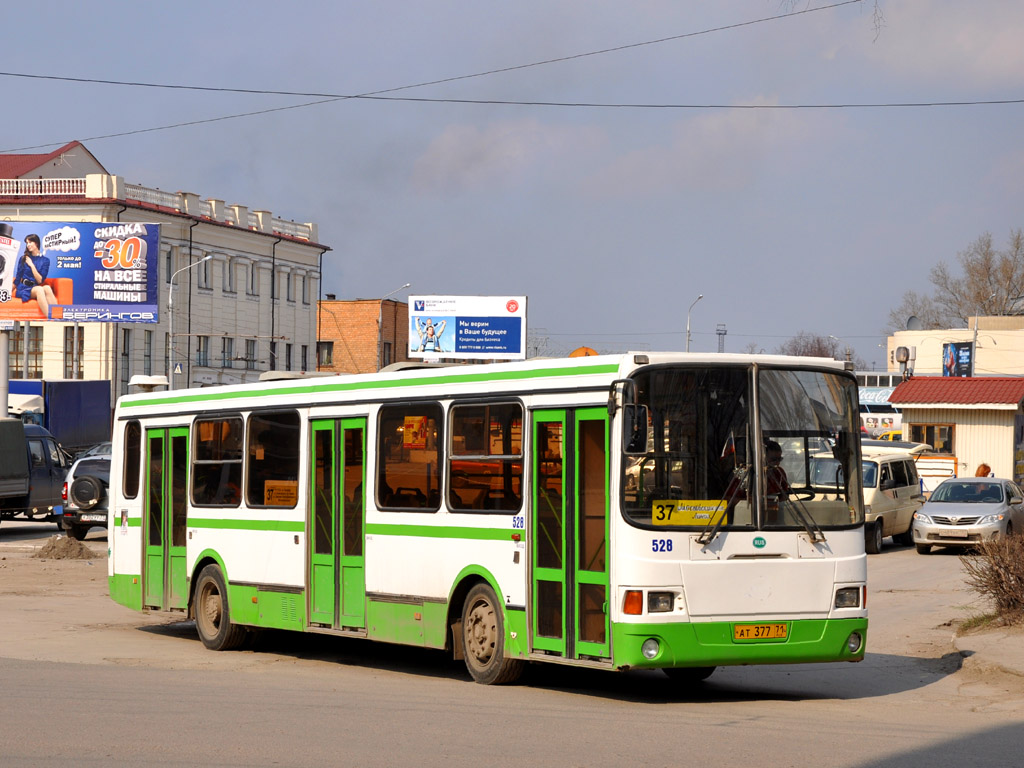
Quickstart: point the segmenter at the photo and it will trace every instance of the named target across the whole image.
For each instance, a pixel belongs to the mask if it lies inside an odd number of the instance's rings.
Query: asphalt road
[[[311,635],[266,632],[253,649],[228,653],[206,652],[189,623],[174,615],[134,613],[106,597],[105,533],[97,528],[87,538],[96,560],[40,560],[15,549],[34,535],[36,545],[53,534],[54,527],[3,523],[0,532],[0,762],[3,766],[132,765],[159,766],[459,765],[600,766],[922,766],[1019,766],[1024,689],[1019,678],[976,668],[953,647],[951,623],[981,609],[963,583],[956,555],[919,556],[910,548],[889,547],[869,560],[871,624],[867,659],[862,663],[719,669],[703,686],[683,690],[657,672],[610,673],[534,665],[520,685],[490,688],[471,683],[463,668],[439,652]]]

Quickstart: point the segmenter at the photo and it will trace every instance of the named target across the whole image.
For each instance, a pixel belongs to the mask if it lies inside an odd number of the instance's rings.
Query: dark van
[[[49,431],[39,425],[23,424],[19,419],[0,419],[0,520],[18,517],[56,522],[60,526],[63,480],[70,464],[69,457]]]

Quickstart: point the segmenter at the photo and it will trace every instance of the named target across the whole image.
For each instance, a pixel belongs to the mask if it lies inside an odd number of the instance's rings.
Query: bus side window
[[[433,403],[411,403],[382,406],[379,413],[378,449],[377,505],[384,509],[419,511],[438,511],[440,504],[440,469],[443,413],[440,405]]]
[[[298,499],[298,475],[300,443],[300,421],[298,413],[294,411],[280,412],[260,412],[249,417],[248,430],[246,499],[249,506],[294,507]]]

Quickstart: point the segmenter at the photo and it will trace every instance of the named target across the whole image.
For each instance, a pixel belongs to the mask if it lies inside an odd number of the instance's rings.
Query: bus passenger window
[[[246,499],[249,506],[284,507],[295,507],[298,500],[299,449],[300,420],[297,411],[278,412],[261,412],[250,416],[248,428]]]
[[[223,417],[209,420],[196,420],[195,425],[196,440],[193,463],[193,502],[198,505],[236,507],[241,501],[242,418],[238,417]]]
[[[400,404],[380,407],[378,442],[377,506],[384,509],[436,511],[440,506],[440,450],[442,415],[441,407],[436,404]]]
[[[451,410],[451,454],[449,460],[448,506],[455,511],[486,511],[513,512],[521,507],[523,466],[522,445],[523,410],[520,403],[503,403],[478,405],[454,405]]]

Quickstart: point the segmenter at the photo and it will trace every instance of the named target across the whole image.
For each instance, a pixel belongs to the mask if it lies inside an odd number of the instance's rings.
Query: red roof
[[[910,404],[928,404],[956,406],[970,406],[987,404],[998,405],[1019,405],[1024,398],[1024,377],[914,377],[897,385],[888,401],[893,405]]]
[[[13,179],[20,178],[25,175],[74,148],[80,146],[80,142],[73,141],[48,154],[0,154],[0,178]]]

